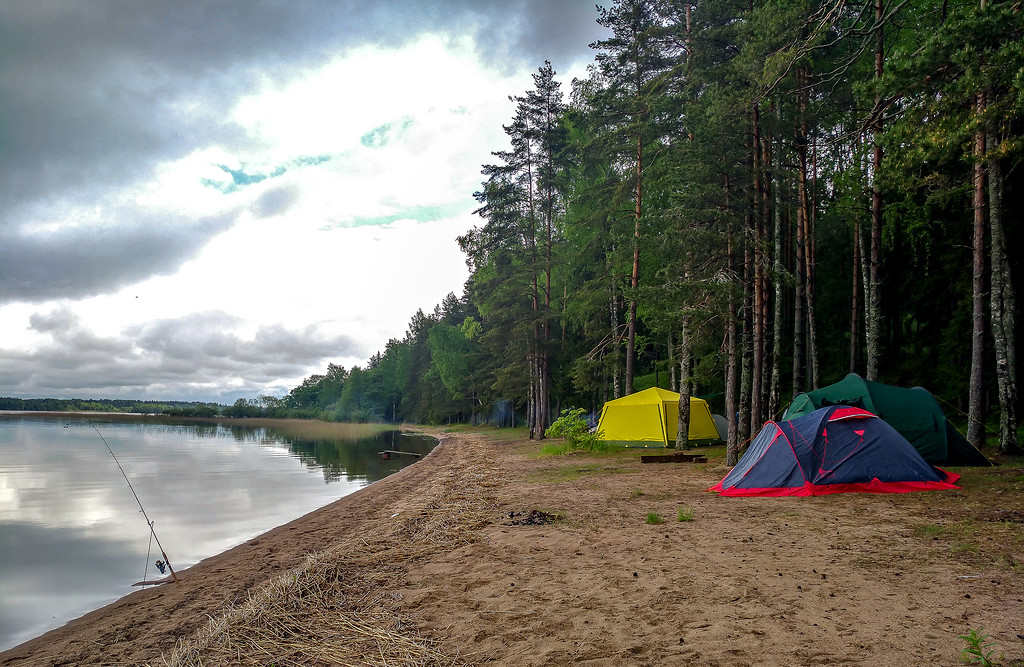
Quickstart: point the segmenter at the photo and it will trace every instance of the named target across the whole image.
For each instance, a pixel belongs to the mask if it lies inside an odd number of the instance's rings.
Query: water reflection
[[[426,453],[437,443],[433,439],[335,424],[184,423],[177,421],[0,416],[0,651],[130,592],[132,581],[160,576],[153,566],[155,547],[131,489],[137,494],[175,568],[179,570],[330,502],[417,460],[411,456],[383,460],[378,453],[384,449]],[[97,429],[116,456],[132,484],[130,488],[98,435]]]

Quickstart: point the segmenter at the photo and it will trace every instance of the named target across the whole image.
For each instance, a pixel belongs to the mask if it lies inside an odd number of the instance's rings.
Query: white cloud
[[[270,57],[262,63],[231,53],[232,66],[213,70],[183,51],[162,62],[152,53],[153,80],[127,82],[142,108],[89,98],[89,122],[102,123],[106,145],[81,133],[76,156],[54,160],[62,174],[76,164],[93,166],[95,174],[80,172],[43,197],[21,201],[1,214],[0,239],[0,394],[26,396],[92,395],[211,399],[285,391],[330,361],[348,366],[361,363],[393,337],[401,337],[417,308],[429,311],[450,292],[460,293],[468,273],[455,238],[479,222],[471,215],[483,165],[508,144],[502,128],[514,109],[507,96],[524,93],[543,57],[519,69],[479,39],[486,33],[409,32],[403,39],[325,43],[292,62]],[[113,125],[129,113],[138,146],[118,145]],[[81,96],[89,76],[110,72],[81,66],[81,78],[68,88]],[[107,53],[111,68],[123,71],[123,53]],[[498,15],[485,14],[478,25],[493,28]],[[137,150],[139,169],[124,161]]]

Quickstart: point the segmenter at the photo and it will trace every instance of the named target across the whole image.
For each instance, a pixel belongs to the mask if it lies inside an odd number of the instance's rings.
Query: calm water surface
[[[417,460],[403,456],[382,460],[377,453],[384,449],[428,453],[436,440],[392,432],[352,434],[344,425],[305,423],[257,427],[222,424],[188,424],[118,419],[0,415],[0,652],[134,591],[133,582],[161,578],[154,562],[162,558],[132,492],[102,439],[110,445],[147,514],[176,572],[348,494]]]

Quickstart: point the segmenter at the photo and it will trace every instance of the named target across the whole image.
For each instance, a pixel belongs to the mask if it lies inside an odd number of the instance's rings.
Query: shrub
[[[591,451],[598,451],[607,449],[607,444],[600,440],[600,432],[592,431],[585,417],[586,412],[582,407],[569,410],[564,410],[559,418],[555,420],[545,432],[546,436],[553,438],[563,438],[570,444],[573,449]]]
[[[975,664],[980,664],[986,667],[995,665],[993,656],[996,650],[990,647],[996,646],[996,642],[990,640],[990,636],[984,632],[984,628],[980,628],[977,632],[972,628],[966,635],[959,635],[959,638],[966,642],[967,647],[961,650],[961,657],[964,662]]]

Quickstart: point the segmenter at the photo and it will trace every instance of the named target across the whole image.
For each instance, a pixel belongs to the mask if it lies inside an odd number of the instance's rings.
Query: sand
[[[387,630],[431,647],[433,664],[572,665],[958,665],[966,643],[957,636],[984,627],[1005,665],[1024,660],[1024,553],[1021,536],[1021,483],[1000,486],[1000,496],[987,495],[978,483],[963,490],[893,495],[844,494],[815,498],[721,498],[704,490],[728,471],[721,463],[642,464],[636,455],[539,457],[536,443],[437,431],[442,443],[425,459],[350,496],[179,573],[181,583],[142,590],[0,655],[0,665],[174,665],[173,651],[231,608],[240,606],[270,580],[303,565],[311,553],[329,554],[369,590],[364,597]],[[208,664],[290,664],[267,658],[229,662],[222,656]],[[322,656],[294,659],[292,664],[343,664]],[[1020,468],[997,470],[1002,479],[1024,480]],[[352,664],[407,664],[386,658]],[[648,523],[650,513],[660,514],[665,523]]]

